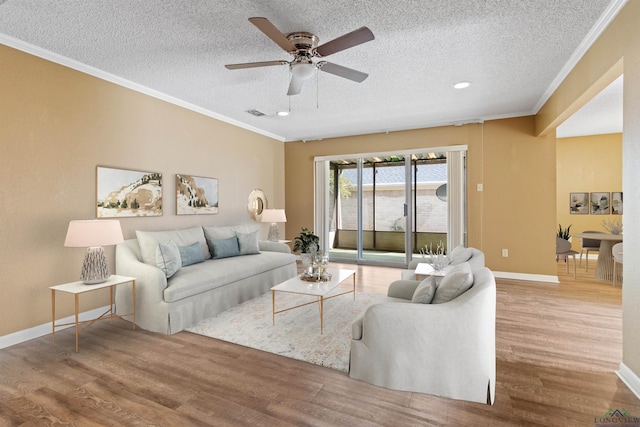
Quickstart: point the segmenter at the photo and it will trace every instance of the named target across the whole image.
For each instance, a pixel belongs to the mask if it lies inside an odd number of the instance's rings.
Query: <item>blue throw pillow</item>
[[[212,255],[212,259],[217,259],[229,257],[239,256],[240,253],[237,236],[232,237],[227,239],[207,239]]]
[[[181,263],[182,267],[202,262],[205,260],[199,241],[192,244],[185,246],[178,246],[179,251],[181,259]]]

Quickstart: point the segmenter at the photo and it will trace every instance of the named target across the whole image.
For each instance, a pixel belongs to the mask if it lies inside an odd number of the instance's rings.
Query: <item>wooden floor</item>
[[[80,352],[74,354],[74,336],[71,328],[57,333],[55,347],[48,336],[0,350],[0,426],[44,425],[109,426],[306,425],[363,426],[370,425],[440,425],[473,426],[497,425],[594,426],[594,419],[613,409],[624,409],[640,417],[640,402],[615,375],[621,360],[621,291],[607,283],[596,281],[581,269],[577,280],[565,275],[564,265],[559,265],[560,285],[498,279],[497,306],[497,374],[495,406],[456,401],[422,394],[388,390],[351,379],[341,372],[184,332],[167,336],[131,329],[127,321],[97,323],[81,335]],[[401,276],[397,269],[349,266],[358,269],[358,290],[384,293],[389,283]]]

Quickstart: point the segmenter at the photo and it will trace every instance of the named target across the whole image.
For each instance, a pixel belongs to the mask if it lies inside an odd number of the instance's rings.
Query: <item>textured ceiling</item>
[[[625,0],[431,0],[343,0],[319,1],[262,0],[174,1],[150,0],[0,0],[0,42],[64,63],[106,78],[282,140],[305,140],[415,128],[535,114],[578,57],[617,12]],[[288,60],[292,58],[246,19],[257,16],[267,17],[281,32],[307,31],[319,36],[321,44],[365,25],[375,34],[375,40],[326,57],[329,61],[370,74],[363,83],[356,83],[324,72],[306,82],[301,95],[287,97],[289,71],[286,65],[229,71],[224,64],[274,60]],[[470,80],[472,86],[463,90],[453,90],[453,83]],[[245,112],[254,108],[266,114],[258,118]],[[288,117],[276,116],[277,111],[292,110]]]

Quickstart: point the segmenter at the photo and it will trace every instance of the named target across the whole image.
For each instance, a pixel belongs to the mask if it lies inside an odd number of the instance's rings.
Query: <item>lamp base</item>
[[[81,273],[81,280],[88,285],[97,284],[105,282],[111,276],[103,247],[88,247],[86,253]]]
[[[279,237],[279,229],[277,223],[271,223],[269,229],[268,237],[267,240],[273,242],[277,242],[280,240]]]

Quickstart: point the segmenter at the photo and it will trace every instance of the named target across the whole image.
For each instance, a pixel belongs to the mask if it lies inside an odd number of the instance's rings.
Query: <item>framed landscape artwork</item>
[[[219,209],[219,202],[218,179],[214,178],[208,178],[177,174],[176,177],[176,215],[201,214],[217,214]]]
[[[591,192],[590,195],[590,204],[591,208],[590,213],[596,215],[606,215],[610,213],[610,209],[609,192]]]
[[[156,216],[162,216],[162,173],[146,172],[97,166],[96,179],[96,198],[97,218]]]
[[[585,192],[576,192],[574,193],[570,193],[570,214],[589,214],[589,193]]]
[[[616,215],[622,215],[623,213],[623,192],[612,192],[611,195],[611,214]]]

